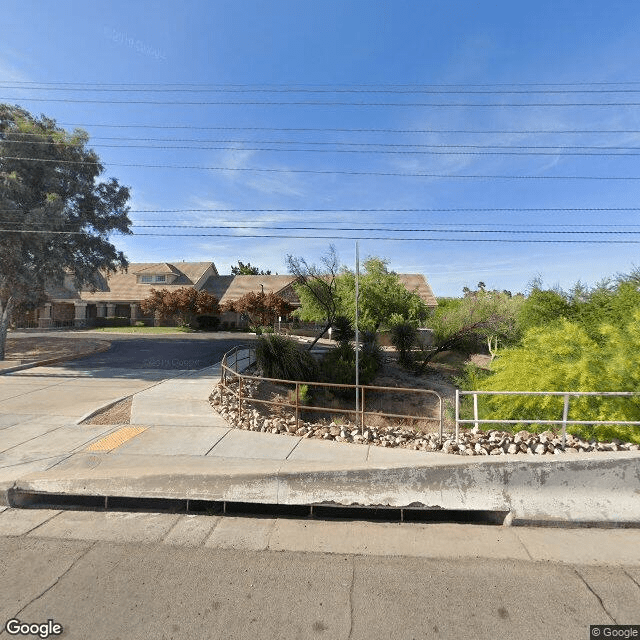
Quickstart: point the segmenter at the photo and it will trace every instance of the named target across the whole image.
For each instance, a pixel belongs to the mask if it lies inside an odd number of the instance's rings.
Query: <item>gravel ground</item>
[[[102,425],[125,424],[130,424],[131,412],[132,398],[128,398],[117,403],[111,407],[95,415],[81,424],[90,425]]]
[[[101,350],[110,344],[107,340],[99,339],[85,339],[36,336],[32,337],[7,337],[6,350],[4,363],[8,366],[61,357],[73,357],[85,353],[90,353]]]

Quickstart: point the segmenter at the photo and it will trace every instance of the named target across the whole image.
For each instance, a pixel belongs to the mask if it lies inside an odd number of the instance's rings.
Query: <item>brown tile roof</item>
[[[216,296],[221,303],[238,299],[250,291],[261,292],[260,284],[264,284],[265,293],[272,292],[277,293],[288,299],[286,295],[289,286],[295,281],[295,277],[291,275],[273,276],[256,275],[256,276],[249,275],[212,277],[207,280],[203,288],[210,293]],[[437,306],[437,301],[430,286],[422,274],[397,274],[400,280],[408,290],[416,292],[428,306]]]
[[[180,271],[172,265],[165,263],[140,263],[142,264],[130,265],[129,270],[128,268],[129,273],[133,273],[134,275],[147,274],[149,273],[162,275],[163,274],[180,274]]]
[[[203,262],[193,263],[182,262],[174,264],[164,263],[131,263],[127,272],[118,272],[109,276],[100,278],[97,291],[86,290],[79,293],[60,287],[48,291],[51,298],[72,300],[79,299],[88,302],[139,302],[150,295],[152,289],[164,289],[173,290],[180,287],[197,285],[199,289],[205,290],[213,295],[222,303],[238,299],[249,292],[260,292],[262,284],[266,293],[271,292],[279,294],[293,302],[291,285],[295,280],[294,275],[218,275],[215,266],[212,262]],[[437,301],[429,284],[422,274],[398,274],[400,280],[410,291],[414,291],[430,306],[437,306]],[[178,275],[172,283],[137,284],[137,276],[142,274]],[[213,273],[203,282],[199,282],[210,268]]]
[[[262,289],[261,284],[264,285],[264,289],[265,293],[273,292],[278,293],[296,279],[293,275],[226,275],[210,277],[204,284],[203,289],[216,296],[221,304],[238,299],[247,293],[252,292],[259,293]]]
[[[428,306],[434,307],[438,305],[437,300],[433,292],[424,275],[420,274],[398,274],[399,279],[409,291],[416,292]]]
[[[214,263],[212,262],[196,262],[192,263],[188,262],[178,262],[171,265],[177,269],[190,279],[192,283],[196,284],[204,276],[206,271],[211,267],[214,275],[218,273]]]
[[[186,286],[193,286],[213,264],[209,262],[189,263],[181,262],[176,264],[158,263],[131,263],[127,272],[122,271],[109,275],[102,289],[94,292],[87,290],[81,292],[80,296],[83,301],[90,302],[138,302],[149,296],[152,289],[165,289],[172,290]],[[142,273],[164,275],[170,273],[178,276],[171,284],[164,283],[144,284],[137,283],[137,275]]]

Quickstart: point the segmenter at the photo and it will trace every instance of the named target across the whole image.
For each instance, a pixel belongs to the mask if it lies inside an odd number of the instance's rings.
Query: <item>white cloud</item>
[[[232,171],[222,171],[221,175],[236,186],[243,188],[248,188],[262,194],[292,196],[300,197],[305,195],[305,190],[299,176],[287,171],[288,167],[281,165],[272,165],[267,167],[264,163],[260,164],[255,160],[256,152],[248,150],[231,150],[220,153],[216,160],[218,166],[229,167]],[[251,166],[260,166],[266,168],[278,169],[278,171],[273,173],[263,172],[239,171]]]
[[[31,80],[17,65],[9,61],[9,58],[15,58],[29,62],[22,53],[13,51],[5,51],[0,56],[0,79],[4,82],[27,82]],[[15,90],[11,89],[12,94],[21,95],[20,90]],[[14,102],[14,99],[7,99],[8,102]]]

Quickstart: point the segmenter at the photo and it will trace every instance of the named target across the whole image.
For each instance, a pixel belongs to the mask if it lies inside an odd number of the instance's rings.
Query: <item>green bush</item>
[[[640,370],[637,365],[637,355],[640,351],[640,312],[636,312],[623,328],[601,324],[597,331],[606,338],[601,341],[593,341],[581,324],[563,319],[549,326],[535,327],[526,332],[521,346],[504,349],[492,364],[492,374],[477,384],[476,389],[491,391],[623,391],[640,392]],[[562,396],[485,396],[479,403],[480,416],[495,419],[540,419],[557,420],[562,417],[563,401]],[[640,397],[618,397],[584,396],[570,399],[569,420],[640,421]],[[607,439],[614,437],[640,443],[640,429],[625,426],[589,425],[573,425],[567,428],[572,433],[590,438]]]
[[[327,352],[320,363],[320,376],[322,381],[337,384],[355,384],[355,350],[351,344],[343,344]],[[368,385],[375,377],[379,371],[380,365],[374,354],[361,351],[359,361],[359,384]]]
[[[390,338],[393,345],[398,352],[399,358],[399,363],[404,366],[408,366],[412,364],[412,350],[417,342],[417,329],[410,323],[404,322],[392,326],[390,332]]]
[[[361,343],[361,354],[372,359],[376,367],[376,372],[375,376],[382,366],[384,361],[384,352],[377,342],[377,336],[376,332],[366,331],[362,332],[360,337]]]
[[[332,325],[332,332],[331,337],[340,345],[347,344],[354,339],[355,333],[350,319],[344,316],[337,316]]]
[[[301,405],[306,405],[310,404],[311,400],[311,393],[308,385],[304,384],[299,385],[298,392],[298,403]],[[288,394],[287,401],[293,405],[296,401],[296,391],[294,387]]]
[[[318,364],[310,353],[295,341],[278,334],[267,334],[259,337],[256,346],[256,361],[264,377],[289,380],[308,381],[315,381],[318,377]]]

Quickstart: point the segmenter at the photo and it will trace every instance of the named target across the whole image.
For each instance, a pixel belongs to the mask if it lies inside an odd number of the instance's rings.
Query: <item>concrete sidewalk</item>
[[[612,525],[640,524],[640,453],[581,454],[561,456],[505,456],[470,458],[434,453],[340,443],[232,429],[210,407],[208,398],[221,373],[218,365],[159,382],[119,380],[120,398],[133,390],[131,425],[86,426],[51,408],[64,405],[64,388],[42,376],[37,376],[47,402],[39,405],[18,395],[7,400],[24,413],[0,415],[0,503],[8,504],[22,494],[41,494],[261,503],[276,505],[354,505],[371,507],[448,509],[507,514],[517,523],[546,521]],[[95,393],[102,387],[89,377],[75,383],[75,393],[86,393],[86,405],[99,406]]]

